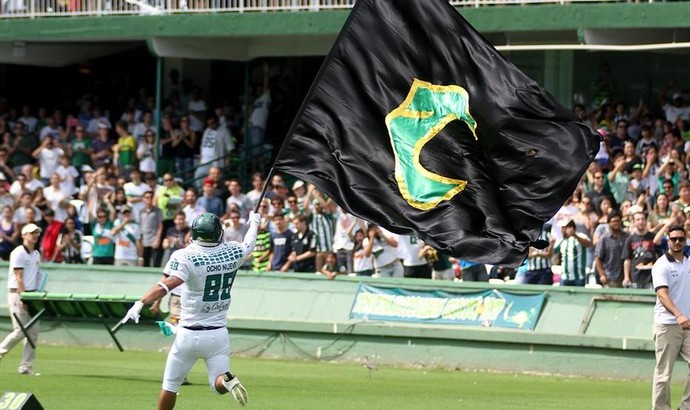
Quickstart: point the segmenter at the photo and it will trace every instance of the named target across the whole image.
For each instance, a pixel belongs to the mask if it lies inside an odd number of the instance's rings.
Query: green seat
[[[99,321],[104,325],[115,343],[120,350],[124,350],[115,335],[122,325],[121,321],[127,313],[130,308],[138,299],[137,297],[121,295],[75,294],[67,293],[25,292],[20,295],[27,305],[32,317],[31,321],[25,326],[20,325],[25,335],[28,329],[40,320],[58,320],[62,322],[77,321]],[[164,316],[152,313],[149,307],[144,307],[141,312],[141,321],[152,323],[158,320],[162,320]],[[108,322],[115,323],[112,328],[108,326]]]
[[[124,295],[99,295],[96,297],[100,300],[121,300],[125,299],[126,296]]]
[[[100,296],[97,294],[78,294],[74,293],[76,294],[72,294],[72,299],[79,300],[94,300],[98,298]]]
[[[27,299],[39,299],[44,297],[47,293],[48,292],[24,292],[20,295],[22,300]]]

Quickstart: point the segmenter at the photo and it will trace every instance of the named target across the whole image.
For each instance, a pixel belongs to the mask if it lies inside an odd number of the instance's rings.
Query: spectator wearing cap
[[[292,187],[292,191],[295,195],[299,201],[302,201],[305,196],[307,192],[306,186],[303,180],[297,180],[293,183]]]
[[[628,184],[628,199],[632,201],[632,202],[636,202],[640,195],[648,193],[649,186],[648,183],[648,179],[643,179],[643,164],[633,164],[630,177]]]
[[[81,168],[83,182],[80,187],[78,197],[83,201],[87,211],[88,218],[85,222],[89,222],[95,219],[97,209],[99,206],[99,200],[97,191],[95,188],[95,174],[93,168],[88,165],[83,165]]]
[[[233,178],[228,181],[228,189],[229,195],[226,201],[226,207],[230,207],[232,204],[236,204],[238,207],[242,218],[247,219],[248,217],[249,211],[253,209],[253,204],[249,197],[241,192],[241,186],[239,180],[235,178]]]
[[[91,158],[93,166],[97,169],[105,165],[108,165],[112,162],[113,154],[112,148],[113,144],[109,137],[110,127],[106,124],[100,123],[98,127],[98,136],[93,142],[93,148]]]
[[[219,167],[214,166],[209,169],[207,178],[204,179],[202,185],[205,184],[211,183],[213,188],[214,196],[218,197],[223,203],[225,203],[229,194],[227,184],[223,179],[222,173]]]
[[[564,222],[563,224],[563,220],[558,223],[562,229],[563,238],[555,245],[554,250],[556,254],[560,255],[563,269],[560,282],[562,286],[584,286],[587,275],[587,249],[593,245],[588,235],[577,231],[575,221],[571,219]]]
[[[26,336],[24,330],[19,323],[26,325],[32,318],[25,304],[21,302],[20,296],[22,292],[38,290],[41,284],[41,275],[39,269],[41,255],[37,249],[38,239],[42,229],[32,223],[22,228],[22,246],[17,246],[10,256],[10,264],[7,278],[9,291],[7,301],[12,320],[13,330],[0,343],[0,357],[5,355]],[[30,343],[25,343],[21,361],[18,370],[20,374],[33,375],[33,364],[35,357],[35,349]],[[34,325],[26,329],[26,333],[34,342],[38,342],[39,324]]]
[[[115,244],[114,262],[115,266],[144,266],[144,259],[141,228],[139,224],[134,221],[130,208],[125,206],[122,210],[122,216],[114,221],[112,232]]]
[[[92,112],[92,116],[87,125],[86,126],[86,132],[90,137],[95,138],[98,132],[98,128],[100,124],[105,124],[108,128],[112,128],[111,123],[107,116],[105,116],[99,106],[94,106]],[[84,128],[84,126],[80,123],[78,127]]]
[[[681,93],[677,92],[673,94],[671,102],[667,101],[667,96],[670,90],[676,87],[675,81],[671,81],[668,86],[668,87],[662,90],[659,95],[659,102],[665,115],[666,120],[674,124],[679,118],[682,120],[690,120],[690,106],[687,106]]]

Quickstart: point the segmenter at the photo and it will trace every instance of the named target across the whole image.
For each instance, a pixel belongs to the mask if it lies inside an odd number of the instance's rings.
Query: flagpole
[[[255,206],[254,213],[258,213],[260,205],[266,194],[269,183],[270,180],[274,173],[274,168],[272,165],[269,171],[269,172],[264,181],[263,187],[258,201],[257,202]]]
[[[274,163],[281,157],[281,155],[294,132],[297,125],[297,119],[301,117],[303,114],[308,102],[315,92],[315,86],[324,75],[325,69],[336,52],[334,48],[332,48],[324,60],[321,67],[307,93],[297,113],[275,158]],[[261,194],[253,211],[258,212],[259,207],[266,193],[269,182],[274,173],[274,165],[272,165],[264,182]],[[344,27],[348,25],[353,15],[353,11],[362,6],[358,3],[355,3],[343,26]],[[335,44],[337,44],[339,39],[345,35],[341,30],[336,39]]]

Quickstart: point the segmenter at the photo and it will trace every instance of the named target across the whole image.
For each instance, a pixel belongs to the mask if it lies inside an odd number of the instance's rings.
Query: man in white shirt
[[[671,409],[671,397],[670,390],[673,368],[679,353],[686,363],[690,363],[690,258],[683,254],[687,236],[683,226],[677,225],[669,228],[667,236],[670,249],[655,262],[652,268],[652,279],[657,298],[656,304],[654,308],[654,339],[656,358],[656,363],[653,379],[653,393],[652,402],[653,410],[664,410]],[[690,383],[685,388],[679,409],[690,409]]]
[[[247,196],[241,192],[241,186],[239,180],[235,178],[228,180],[228,190],[230,194],[226,201],[226,209],[229,209],[232,204],[236,204],[239,208],[240,216],[245,219],[247,218],[250,210],[252,210],[252,206],[253,204]]]
[[[674,124],[675,124],[678,118],[680,118],[683,120],[690,120],[690,106],[686,105],[685,101],[683,97],[679,92],[673,95],[672,103],[669,103],[662,99],[662,109],[665,114],[666,120]]]
[[[369,224],[367,237],[373,244],[372,252],[374,256],[376,272],[380,277],[402,277],[402,268],[399,262],[397,251],[398,243],[398,235],[388,231],[378,226]]]
[[[14,330],[0,343],[0,360],[5,355],[18,343],[26,337],[19,326],[20,321],[24,326],[31,320],[31,316],[25,304],[21,301],[20,296],[21,292],[36,291],[40,289],[42,277],[39,270],[40,254],[36,248],[41,230],[36,224],[28,224],[21,229],[22,245],[15,248],[10,255],[10,262],[8,274],[8,305]],[[35,357],[35,350],[29,343],[25,343],[21,362],[18,371],[21,375],[33,375],[33,364]],[[26,331],[34,344],[38,343],[39,323],[36,323]]]
[[[421,251],[425,244],[422,240],[413,235],[400,235],[398,238],[398,254],[402,261],[404,277],[431,279],[432,272],[431,267],[423,256],[420,255]]]

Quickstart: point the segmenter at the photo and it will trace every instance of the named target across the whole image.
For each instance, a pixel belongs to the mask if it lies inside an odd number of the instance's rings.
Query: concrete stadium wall
[[[581,289],[535,286],[490,285],[485,283],[458,283],[405,279],[378,279],[342,277],[330,282],[320,275],[241,272],[233,288],[229,326],[235,355],[326,360],[359,361],[365,356],[373,357],[381,364],[437,366],[450,368],[553,373],[602,377],[648,379],[653,368],[652,318],[653,292],[639,290]],[[377,286],[424,290],[440,290],[457,293],[496,288],[507,292],[545,292],[545,303],[535,331],[489,328],[479,326],[441,325],[350,319],[350,311],[360,282]],[[141,295],[160,278],[158,269],[55,265],[45,265],[50,277],[47,290],[51,292]],[[41,326],[41,343],[114,346],[101,324],[70,323],[66,324],[43,322]],[[126,325],[117,335],[125,348],[165,350],[171,342],[153,326]],[[4,333],[10,330],[5,291],[0,294],[0,330]],[[0,265],[0,289],[6,288],[7,263]]]

